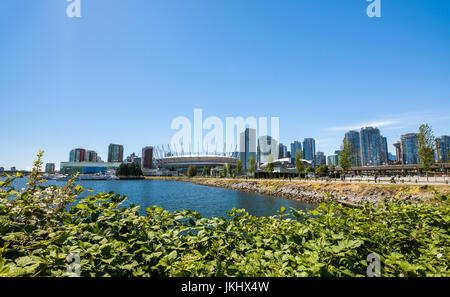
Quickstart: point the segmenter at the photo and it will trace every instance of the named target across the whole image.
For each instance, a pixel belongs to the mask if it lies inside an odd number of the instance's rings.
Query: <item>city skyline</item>
[[[289,144],[290,149],[285,145],[269,135],[264,135],[256,137],[256,129],[247,128],[238,134],[240,139],[240,145],[244,145],[244,151],[228,152],[226,153],[234,155],[239,159],[245,158],[247,164],[250,156],[247,157],[246,151],[254,149],[253,155],[255,162],[266,163],[259,161],[259,157],[260,145],[267,146],[264,159],[274,151],[279,157],[281,145],[286,149],[286,153],[290,153],[292,159],[296,157],[292,152],[292,148],[296,148],[299,144],[302,150],[303,160],[316,161],[316,155],[324,156],[325,163],[320,163],[329,165],[328,157],[334,156],[339,153],[344,140],[349,141],[349,148],[354,156],[352,160],[352,166],[364,166],[361,156],[363,153],[360,136],[360,131],[377,131],[380,143],[377,144],[379,147],[375,157],[371,156],[369,159],[380,161],[375,166],[383,165],[385,162],[381,160],[382,148],[387,142],[387,138],[382,135],[379,128],[367,126],[369,127],[363,127],[359,130],[354,129],[350,130],[343,134],[342,139],[335,151],[328,154],[321,151],[315,144],[316,141],[314,137],[310,137],[306,138],[302,141],[295,140]],[[405,164],[420,164],[417,154],[418,144],[418,132],[412,132],[400,135],[399,139],[389,142],[393,144],[389,147],[386,155],[387,161],[390,155],[397,156],[397,143],[400,147],[400,162],[405,162]],[[78,147],[69,151],[69,157],[61,160],[50,162],[44,160],[44,164],[56,164],[68,162],[104,162],[97,150],[87,149]],[[109,143],[106,152],[109,163],[122,162],[126,159],[122,156],[128,155],[143,158],[139,153],[150,149],[154,155],[153,150],[156,144],[146,145],[140,148],[137,155],[133,152],[126,150],[127,145]],[[440,144],[435,149],[436,162],[443,157],[444,162],[448,162],[448,155],[442,155],[441,151],[445,151],[448,153],[450,146],[450,136],[446,135],[435,135],[435,142]],[[312,149],[314,153],[314,159],[305,158],[305,142],[312,142]],[[21,170],[30,171],[32,167],[26,168],[21,168],[18,166],[4,166],[0,164],[0,168],[7,170],[14,168],[19,171]],[[193,151],[189,152],[178,152],[172,151],[171,154],[175,154],[197,155]],[[112,151],[118,150],[116,159],[110,161]],[[249,140],[248,131],[252,131],[253,145],[249,145]],[[357,143],[357,152],[352,152],[355,148],[354,138],[356,133]],[[372,145],[368,144],[365,148],[370,150]],[[275,161],[280,158],[273,157]],[[246,164],[243,169],[248,168]]]
[[[377,127],[387,139],[389,153],[395,153],[393,143],[400,141],[401,135],[418,132],[419,124],[430,123],[436,137],[449,134],[450,118],[450,39],[449,1],[436,3],[403,0],[383,2],[383,17],[378,19],[366,16],[367,1],[303,1],[291,0],[261,4],[257,1],[200,1],[193,3],[176,0],[170,3],[162,1],[145,1],[136,6],[120,1],[112,5],[107,0],[98,0],[84,5],[81,19],[67,19],[65,1],[40,2],[30,1],[25,10],[19,1],[3,1],[0,6],[7,14],[0,19],[0,43],[0,95],[2,106],[0,125],[7,128],[0,149],[0,167],[30,169],[39,149],[45,150],[43,162],[59,164],[75,146],[93,150],[106,161],[109,143],[125,143],[124,155],[140,152],[143,146],[154,144],[168,144],[174,132],[170,127],[171,121],[178,116],[192,117],[194,108],[203,108],[205,117],[280,117],[280,143],[288,145],[294,141],[314,136],[317,149],[329,156],[339,149],[345,132],[367,126]]]

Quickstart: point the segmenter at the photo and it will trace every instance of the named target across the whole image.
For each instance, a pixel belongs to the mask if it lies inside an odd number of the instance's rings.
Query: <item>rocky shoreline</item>
[[[435,195],[435,187],[429,186],[416,186],[386,185],[346,183],[326,183],[279,180],[253,180],[231,179],[199,178],[183,178],[176,180],[180,181],[193,183],[198,185],[222,188],[285,198],[292,200],[316,204],[324,201],[324,196],[330,193],[333,199],[346,206],[353,207],[357,206],[362,202],[376,203],[385,199],[392,199],[415,202],[422,201],[430,201]],[[450,187],[446,187],[446,193]]]

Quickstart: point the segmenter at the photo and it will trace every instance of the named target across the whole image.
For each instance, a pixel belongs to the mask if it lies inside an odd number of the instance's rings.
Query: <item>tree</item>
[[[240,160],[237,161],[236,172],[238,175],[241,174],[242,170],[242,161]]]
[[[251,157],[249,160],[249,172],[253,175],[254,175],[255,169],[255,161],[254,157]]]
[[[203,176],[207,176],[208,174],[208,168],[207,167],[203,167],[203,171],[202,174]]]
[[[333,174],[334,177],[336,169],[335,165],[331,165],[329,168],[329,172]]]
[[[298,149],[295,154],[295,165],[296,169],[298,172],[299,177],[301,177],[301,174],[304,172],[305,168],[304,168],[302,152],[300,149]]]
[[[187,172],[187,176],[190,178],[196,176],[197,174],[197,167],[194,165],[190,165],[188,168]]]
[[[267,159],[267,167],[265,171],[271,174],[273,173],[274,169],[274,159],[272,155],[270,154]]]
[[[313,166],[309,166],[306,170],[306,173],[314,173],[315,172],[313,168],[311,167]]]
[[[228,163],[227,166],[227,172],[228,176],[232,176],[232,170],[231,163]]]
[[[321,176],[327,176],[329,171],[329,169],[327,165],[325,164],[321,166],[316,169],[316,173]]]
[[[420,130],[418,138],[418,155],[421,163],[425,172],[427,172],[434,163],[435,145],[435,140],[432,129],[428,124],[422,124],[419,129]]]
[[[142,176],[143,174],[142,170],[141,169],[138,164],[133,162],[134,163],[126,163],[128,164],[122,163],[116,171],[116,174],[119,176]]]
[[[339,163],[344,172],[344,173],[348,171],[351,168],[352,162],[350,147],[347,139],[344,139],[342,152],[341,150],[340,155]]]
[[[221,173],[221,177],[225,178],[226,176],[227,178],[227,168],[228,167],[224,166],[223,165]]]

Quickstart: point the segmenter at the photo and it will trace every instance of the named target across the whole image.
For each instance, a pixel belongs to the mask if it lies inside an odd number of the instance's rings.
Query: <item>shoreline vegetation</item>
[[[0,277],[41,277],[45,276],[62,277],[72,276],[93,277],[345,277],[367,276],[368,256],[379,255],[382,277],[450,277],[450,202],[446,194],[435,194],[434,203],[414,202],[404,199],[383,199],[375,208],[373,203],[365,203],[353,208],[344,207],[327,194],[316,209],[307,211],[281,208],[274,217],[254,217],[244,210],[232,209],[221,217],[204,218],[198,213],[189,210],[170,212],[158,207],[147,208],[145,216],[140,215],[136,205],[122,206],[127,197],[113,192],[83,195],[85,191],[82,186],[75,184],[75,176],[63,186],[43,185],[44,180],[40,174],[42,152],[40,152],[26,188],[19,190],[11,186],[15,176],[7,176],[6,181],[0,181]],[[271,181],[263,181],[255,187],[272,186],[274,192],[276,184]],[[199,179],[191,179],[198,182],[207,183]]]
[[[435,195],[450,195],[450,186],[442,185],[404,185],[398,184],[394,185],[386,184],[316,182],[303,180],[269,180],[209,178],[197,177],[193,178],[179,177],[146,177],[147,180],[163,180],[183,182],[187,182],[203,186],[214,187],[247,192],[276,197],[284,198],[296,201],[318,204],[325,201],[325,196],[330,196],[332,200],[349,207],[357,207],[362,203],[378,203],[387,198],[407,202],[415,202],[436,203]]]

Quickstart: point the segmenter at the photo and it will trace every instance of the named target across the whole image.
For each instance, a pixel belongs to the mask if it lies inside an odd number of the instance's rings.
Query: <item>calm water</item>
[[[128,196],[125,206],[132,202],[140,207],[141,214],[145,214],[145,208],[156,205],[170,211],[188,209],[199,212],[203,217],[217,217],[226,216],[226,211],[230,210],[234,207],[238,209],[246,209],[250,214],[258,216],[268,216],[275,215],[281,207],[300,209],[314,209],[315,205],[297,202],[285,199],[224,189],[201,186],[189,183],[171,181],[149,180],[122,181],[118,180],[112,180],[108,181],[78,181],[77,183],[85,188],[92,189],[93,193],[104,192],[113,192]],[[13,183],[17,190],[26,187],[27,179],[19,179]],[[48,181],[47,184],[63,185],[66,182],[56,181]]]

